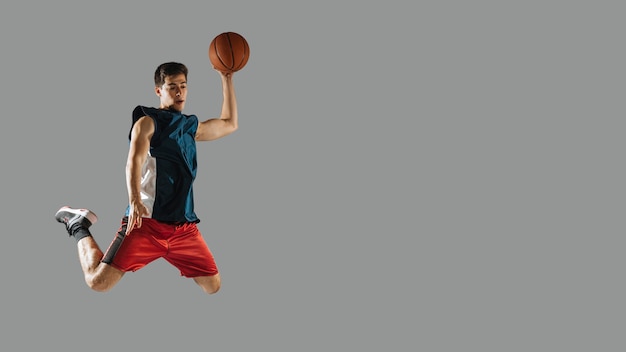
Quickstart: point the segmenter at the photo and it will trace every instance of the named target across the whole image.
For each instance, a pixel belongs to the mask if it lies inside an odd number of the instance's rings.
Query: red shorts
[[[109,264],[116,268],[125,272],[138,270],[158,258],[163,258],[180,270],[181,275],[187,277],[210,276],[216,275],[218,271],[214,258],[195,223],[187,223],[180,225],[176,225],[165,223],[149,218],[143,218],[141,228],[135,227],[131,233],[123,239],[122,243]],[[127,219],[123,218],[118,234],[122,234],[126,231]]]

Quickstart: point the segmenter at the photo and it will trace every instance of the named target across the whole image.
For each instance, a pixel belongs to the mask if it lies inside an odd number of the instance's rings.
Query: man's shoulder
[[[132,115],[133,115],[133,119],[136,119],[145,116],[154,116],[158,113],[158,109],[151,107],[141,105],[137,105],[134,109]]]
[[[196,115],[192,114],[184,114],[181,112],[166,110],[158,108],[141,105],[137,105],[134,109],[132,114],[132,118],[134,122],[143,117],[148,116],[152,118],[155,122],[168,124],[173,123],[177,124],[180,123],[197,123],[198,119]]]

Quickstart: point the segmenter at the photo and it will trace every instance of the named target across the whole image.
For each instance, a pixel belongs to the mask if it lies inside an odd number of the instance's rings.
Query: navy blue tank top
[[[180,112],[141,106],[137,106],[132,113],[132,127],[140,117],[149,116],[154,121],[155,129],[150,142],[149,152],[145,163],[142,167],[141,196],[142,201],[149,211],[148,217],[165,222],[200,222],[194,211],[193,184],[196,176],[197,166],[195,136],[198,125],[198,118],[194,115],[185,115]],[[130,207],[128,206],[124,215],[128,216]]]

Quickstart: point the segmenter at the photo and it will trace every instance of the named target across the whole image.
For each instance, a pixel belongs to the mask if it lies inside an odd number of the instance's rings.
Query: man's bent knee
[[[110,290],[114,285],[112,285],[102,280],[98,279],[87,279],[86,282],[89,288],[95,291],[100,292],[106,292]]]
[[[125,273],[108,265],[104,266],[94,274],[85,276],[85,280],[88,286],[93,290],[99,292],[106,292],[113,288]]]
[[[221,287],[221,279],[219,273],[213,276],[209,276],[195,277],[194,280],[207,294],[214,294],[218,292]]]

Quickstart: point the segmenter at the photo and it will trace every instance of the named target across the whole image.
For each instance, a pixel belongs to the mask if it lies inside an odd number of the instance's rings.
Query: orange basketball
[[[208,52],[209,58],[214,68],[219,71],[227,73],[232,72],[236,72],[242,69],[246,64],[248,60],[250,52],[248,44],[245,38],[240,34],[233,32],[225,32],[218,35],[211,41]]]

